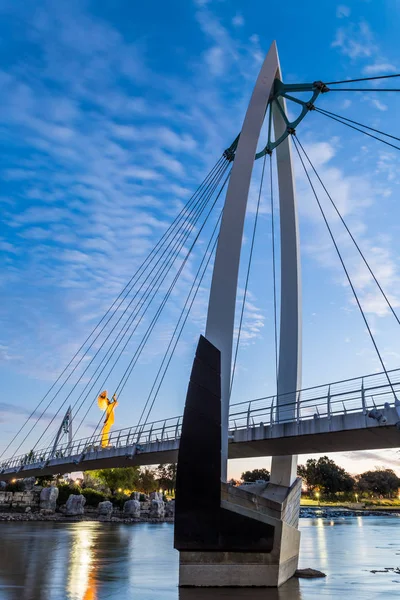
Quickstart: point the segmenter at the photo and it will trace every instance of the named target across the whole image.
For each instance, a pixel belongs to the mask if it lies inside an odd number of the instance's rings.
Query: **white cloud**
[[[237,13],[232,19],[232,24],[236,27],[240,27],[244,25],[244,20],[243,16],[239,13]]]
[[[370,103],[376,108],[380,111],[383,112],[388,110],[388,106],[377,99],[376,98],[372,98],[371,100],[370,98]]]
[[[212,74],[216,76],[222,75],[225,67],[224,50],[219,46],[214,46],[207,51],[204,56],[209,69]]]
[[[342,102],[341,107],[341,108],[345,110],[349,108],[352,104],[352,101],[350,99],[346,99]]]
[[[331,45],[333,47],[339,49],[341,53],[353,59],[360,58],[367,58],[371,56],[376,52],[377,48],[374,37],[369,25],[366,21],[360,21],[359,23],[350,25],[346,27],[342,27],[337,30],[335,38]]]
[[[345,5],[338,5],[336,9],[336,15],[338,18],[342,18],[349,17],[351,12],[350,7],[349,7]]]
[[[397,70],[396,66],[390,63],[386,62],[376,62],[373,64],[365,66],[362,71],[365,75],[383,75],[393,73],[395,73]]]

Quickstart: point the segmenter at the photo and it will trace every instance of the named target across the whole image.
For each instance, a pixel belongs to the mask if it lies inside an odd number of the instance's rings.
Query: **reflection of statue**
[[[101,433],[101,447],[108,447],[109,437],[109,432],[111,428],[114,423],[114,410],[118,403],[116,399],[116,395],[114,394],[111,400],[108,399],[107,394],[107,389],[98,396],[98,405],[101,410],[105,411],[105,418],[103,427]]]

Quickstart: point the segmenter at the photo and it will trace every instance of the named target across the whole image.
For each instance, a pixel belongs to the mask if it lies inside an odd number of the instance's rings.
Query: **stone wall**
[[[126,510],[113,507],[110,502],[100,503],[99,507],[83,506],[79,514],[87,514],[89,518],[96,518],[99,514],[102,515],[102,510],[104,504],[111,505],[111,510],[107,516],[108,519],[117,518],[115,520],[129,518],[145,521],[150,520],[173,520],[175,504],[174,500],[164,503],[161,496],[157,495],[153,495],[152,499],[147,497],[143,503],[136,500],[130,500],[126,502]],[[53,488],[43,488],[36,486],[31,490],[14,492],[4,491],[0,491],[0,513],[22,513],[26,512],[39,513],[52,513],[57,510],[62,515],[68,514],[66,505],[56,508],[56,497],[54,500],[54,507],[47,506],[40,501],[41,491],[43,496]],[[85,498],[82,496],[72,496],[73,501],[76,497],[80,503]],[[135,511],[131,510],[131,503],[135,503]],[[58,492],[57,488],[54,489]]]
[[[31,507],[31,509],[39,508],[40,489],[38,490],[24,491],[16,492],[0,491],[0,510],[14,509],[15,510],[23,510],[28,507]]]

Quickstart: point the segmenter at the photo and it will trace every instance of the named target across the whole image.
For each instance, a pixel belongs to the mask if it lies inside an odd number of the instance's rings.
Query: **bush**
[[[80,495],[81,491],[79,487],[75,485],[71,485],[66,483],[67,484],[60,484],[57,486],[59,491],[59,493],[57,501],[57,505],[62,505],[66,503],[68,499],[68,498],[71,494]]]
[[[122,493],[117,493],[109,498],[113,505],[113,506],[122,510],[125,502],[130,499],[130,496]]]
[[[89,506],[97,506],[99,502],[101,502],[108,499],[107,495],[102,492],[99,491],[91,488],[84,488],[86,489],[82,489],[81,493],[86,499],[86,504]]]
[[[6,486],[5,490],[9,492],[18,492],[23,490],[22,480],[18,480],[14,482],[8,482]]]

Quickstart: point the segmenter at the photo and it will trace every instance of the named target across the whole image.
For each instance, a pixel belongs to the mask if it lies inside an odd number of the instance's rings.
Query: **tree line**
[[[387,498],[393,498],[398,496],[400,491],[400,479],[392,469],[378,468],[353,476],[326,456],[322,456],[318,459],[308,459],[306,463],[298,466],[298,475],[303,479],[307,492],[311,495],[317,493],[327,498],[334,498],[339,494],[343,495],[356,493],[361,497],[381,496]],[[254,482],[261,479],[269,480],[270,472],[266,469],[256,469],[242,473],[242,482]],[[231,482],[237,484],[241,482]]]

